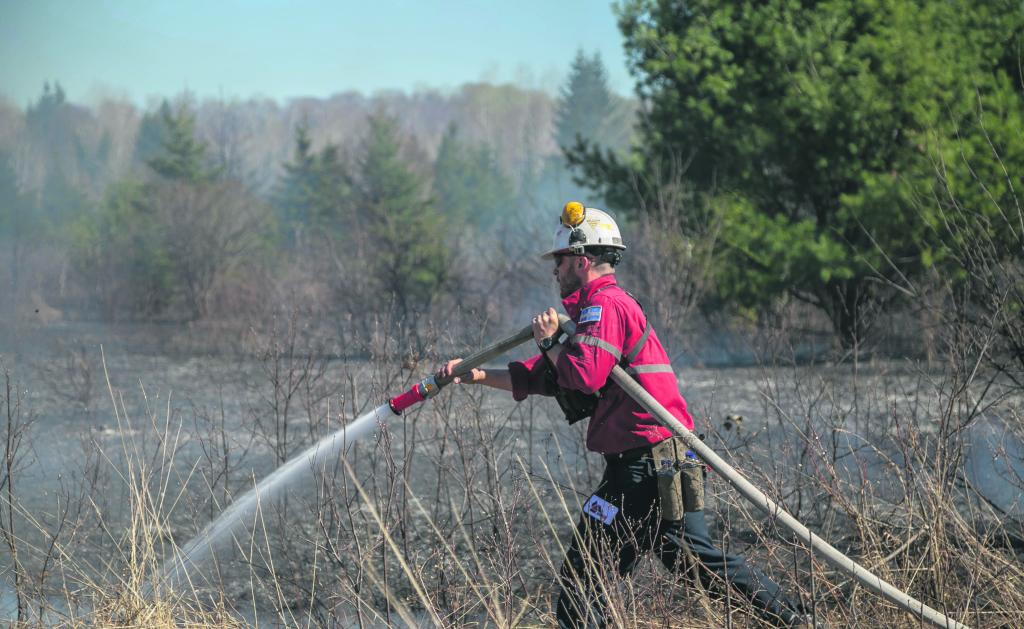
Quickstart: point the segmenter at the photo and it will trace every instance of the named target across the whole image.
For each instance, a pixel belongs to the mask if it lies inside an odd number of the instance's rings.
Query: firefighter
[[[611,552],[612,567],[622,577],[629,575],[645,552],[654,551],[668,569],[688,574],[693,567],[703,585],[713,589],[727,582],[749,599],[765,618],[782,627],[798,626],[804,621],[796,606],[774,582],[740,556],[723,553],[712,544],[703,511],[704,465],[608,376],[615,365],[620,365],[691,431],[694,426],[665,351],[638,302],[616,283],[615,270],[626,248],[617,224],[606,212],[574,202],[565,204],[551,249],[542,256],[552,261],[563,305],[577,327],[571,339],[561,335],[554,307],[533,317],[532,329],[540,353],[528,360],[510,363],[507,369],[475,369],[453,382],[482,384],[509,391],[517,402],[532,394],[554,396],[571,424],[589,417],[586,441],[588,449],[604,456],[607,465],[598,487],[586,501],[560,571],[557,616],[560,628],[606,626],[602,573]],[[446,378],[458,360],[451,360],[437,374]]]

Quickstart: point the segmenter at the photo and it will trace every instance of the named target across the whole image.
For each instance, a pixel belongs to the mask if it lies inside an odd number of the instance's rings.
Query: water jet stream
[[[263,512],[263,504],[271,504],[282,496],[287,488],[312,483],[318,474],[335,465],[348,447],[371,434],[388,419],[396,417],[390,405],[387,403],[365,414],[314,444],[302,453],[286,462],[235,501],[197,535],[163,563],[154,582],[157,591],[173,591],[183,580],[187,581],[190,569],[196,567],[211,556],[219,543],[237,540],[237,535],[244,526],[254,527]],[[154,592],[148,591],[147,598]]]
[[[228,539],[235,540],[240,527],[248,523],[255,526],[261,514],[261,506],[280,498],[284,490],[298,482],[315,480],[315,473],[325,471],[327,466],[336,463],[346,447],[372,433],[374,428],[415,405],[434,396],[444,387],[460,376],[533,337],[530,325],[466,357],[447,378],[429,376],[408,390],[369,412],[332,434],[325,437],[302,453],[285,463],[236,500],[199,534],[163,563],[154,581],[145,586],[144,597],[149,600],[156,593],[173,591],[185,577],[187,583],[189,569],[209,557],[216,544]]]

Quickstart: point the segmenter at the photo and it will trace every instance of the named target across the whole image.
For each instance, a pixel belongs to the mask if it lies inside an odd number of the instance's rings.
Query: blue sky
[[[561,84],[577,48],[600,53],[608,70],[610,87],[621,94],[630,94],[632,83],[625,66],[622,41],[609,0],[526,0],[512,1],[427,0],[243,1],[45,0],[0,0],[0,93],[21,107],[39,95],[44,81],[60,81],[72,101],[85,102],[107,96],[125,96],[140,104],[152,97],[174,95],[187,88],[200,98],[264,96],[280,100],[298,96],[323,97],[350,89],[369,94],[382,89],[453,88],[472,81],[511,82],[554,91]]]

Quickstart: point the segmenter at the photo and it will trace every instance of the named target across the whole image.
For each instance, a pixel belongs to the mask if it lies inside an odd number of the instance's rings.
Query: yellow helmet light
[[[586,210],[583,204],[578,201],[569,201],[564,207],[560,219],[562,225],[572,228],[577,227],[583,223],[586,214]]]

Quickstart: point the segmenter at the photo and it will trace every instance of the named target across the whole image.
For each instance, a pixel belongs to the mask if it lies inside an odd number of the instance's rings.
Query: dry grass
[[[420,374],[399,368],[401,355],[379,355],[372,364],[333,371],[295,351],[263,353],[273,364],[257,399],[281,400],[277,387],[307,380],[303,369],[316,369],[317,382],[334,382],[330,396],[315,388],[292,390],[292,413],[264,406],[265,415],[240,423],[204,421],[175,412],[169,403],[150,409],[144,390],[135,404],[109,387],[119,438],[87,444],[95,454],[58,501],[64,507],[41,513],[30,507],[15,464],[4,526],[18,552],[21,626],[240,627],[258,617],[264,626],[434,626],[553,627],[554,579],[581,503],[597,483],[599,462],[583,453],[581,430],[560,425],[552,403],[531,401],[514,406],[490,391],[463,387],[414,409],[305,484],[262,508],[260,516],[170,590],[158,583],[162,562],[232,500],[262,475],[287,451],[289,455],[338,427]],[[1005,389],[967,356],[951,354],[943,371],[891,364],[796,367],[765,357],[763,368],[742,374],[746,382],[725,382],[699,397],[697,414],[713,418],[743,408],[748,417],[739,431],[704,420],[709,442],[814,530],[884,578],[974,628],[1024,626],[1024,569],[1013,547],[1013,524],[974,491],[965,473],[968,427],[999,411],[1011,433],[1022,436],[1019,390]],[[712,475],[708,490],[714,535],[722,546],[743,551],[804,601],[823,625],[918,627],[918,622],[812,558],[798,541],[785,538]],[[732,593],[716,597],[646,561],[627,582],[609,576],[604,583],[616,627],[761,627]],[[287,433],[289,444],[266,442]],[[144,408],[137,420],[128,409]]]

